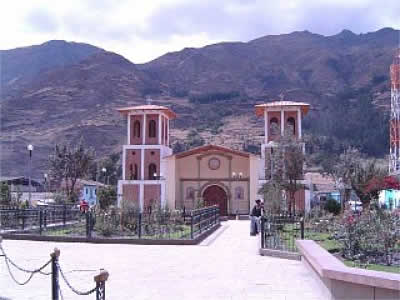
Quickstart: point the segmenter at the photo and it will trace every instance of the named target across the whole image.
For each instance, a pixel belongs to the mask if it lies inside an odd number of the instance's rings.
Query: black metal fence
[[[2,246],[2,239],[0,235],[0,257],[4,258],[4,261],[11,279],[15,282],[15,284],[23,286],[28,284],[35,275],[51,276],[51,282],[50,286],[51,292],[51,299],[56,300],[63,299],[63,294],[60,285],[60,280],[62,279],[67,287],[77,296],[85,296],[95,294],[97,300],[105,300],[105,284],[109,275],[107,271],[101,269],[100,273],[93,278],[96,284],[94,287],[86,291],[81,291],[72,286],[66,276],[66,272],[61,268],[59,260],[60,256],[60,250],[56,249],[50,254],[51,258],[41,266],[35,269],[29,269],[20,266],[9,257]],[[15,274],[16,271],[23,273],[27,275],[27,279],[23,281],[17,280]]]
[[[195,239],[202,234],[219,224],[219,208],[216,206],[207,207],[189,211],[184,210],[172,212],[167,210],[149,210],[142,212],[133,210],[129,211],[112,210],[106,211],[88,211],[84,213],[75,207],[60,206],[32,209],[14,209],[0,210],[0,233],[15,234],[27,233],[32,234],[55,236],[69,236],[73,237],[98,238],[116,237],[123,238],[146,239],[178,240],[183,239]]]
[[[304,221],[302,217],[295,216],[289,215],[269,215],[261,217],[261,248],[268,249],[285,251],[292,252],[297,252],[297,248],[295,242],[298,239],[304,239]]]
[[[81,222],[83,217],[78,208],[65,205],[58,205],[56,206],[52,206],[30,209],[21,209],[17,208],[3,209],[0,210],[0,233],[38,232],[41,236],[45,231],[52,229],[62,227],[80,222]]]
[[[218,225],[220,221],[219,214],[219,208],[216,206],[212,206],[189,211],[174,212],[158,210],[140,212],[134,211],[121,213],[107,214],[94,214],[90,212],[87,215],[87,229],[88,237],[105,236],[122,236],[127,238],[150,239],[178,240],[181,239],[195,239],[200,235]]]

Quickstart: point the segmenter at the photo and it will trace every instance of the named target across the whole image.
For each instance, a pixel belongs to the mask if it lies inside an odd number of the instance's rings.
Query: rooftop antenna
[[[280,101],[283,101],[285,96],[284,93],[284,92],[280,93],[278,96],[280,99]]]
[[[147,105],[152,105],[153,100],[149,97],[147,97],[146,100]]]

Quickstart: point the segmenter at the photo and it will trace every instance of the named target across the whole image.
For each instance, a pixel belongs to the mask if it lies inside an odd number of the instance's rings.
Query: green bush
[[[335,199],[329,198],[331,199],[328,199],[324,206],[324,210],[335,215],[338,215],[340,213],[341,209],[340,203],[338,203]]]
[[[116,188],[113,186],[105,186],[107,187],[102,187],[98,189],[97,194],[99,201],[100,208],[104,210],[105,209],[106,209],[111,205],[116,204],[117,200],[117,195]]]

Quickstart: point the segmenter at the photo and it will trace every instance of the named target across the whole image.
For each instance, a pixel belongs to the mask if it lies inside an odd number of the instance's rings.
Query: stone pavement
[[[109,271],[110,277],[106,285],[106,300],[146,300],[187,299],[226,300],[292,299],[301,300],[324,299],[319,292],[317,284],[303,265],[299,262],[257,255],[259,237],[250,237],[249,232],[249,221],[227,221],[212,235],[197,246],[158,246],[136,245],[110,245],[19,241],[3,240],[3,246],[9,256],[22,266],[33,268],[38,266],[48,259],[55,246],[61,250],[60,264],[73,286],[83,291],[94,287],[93,277],[102,267]],[[0,256],[0,297],[16,300],[32,299],[39,300],[50,300],[51,278],[37,274],[28,285],[20,287],[13,282],[7,272],[4,261]],[[85,296],[75,296],[63,282],[61,286],[64,299],[95,299],[95,295]],[[15,271],[19,280],[26,278],[25,274]]]

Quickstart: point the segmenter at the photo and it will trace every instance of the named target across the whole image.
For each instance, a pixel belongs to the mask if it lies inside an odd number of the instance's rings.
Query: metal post
[[[43,216],[44,220],[44,228],[47,228],[47,209],[45,209],[44,212],[44,218]]]
[[[185,224],[185,218],[186,212],[185,205],[183,208],[183,220]]]
[[[302,241],[304,238],[304,218],[301,218],[300,221],[301,237]]]
[[[60,254],[60,250],[56,248],[55,248],[53,253],[50,254],[52,261],[52,300],[59,300],[59,277],[58,262]]]
[[[142,229],[141,231],[142,227],[141,229],[142,225],[142,214],[143,213],[139,212],[138,221],[138,236],[139,240],[141,237],[141,233]]]
[[[191,218],[191,228],[190,226],[191,234],[191,239],[195,238],[194,237],[193,226],[193,213],[192,211],[190,216]]]
[[[199,216],[199,232],[201,235],[201,227],[202,215],[202,211],[200,211]]]
[[[25,210],[22,215],[22,230],[26,229],[25,228]]]
[[[90,229],[90,219],[89,212],[87,212],[85,213],[86,225],[86,237],[89,238],[90,238],[91,234]]]
[[[63,224],[65,228],[66,222],[66,206],[64,203],[63,210]]]
[[[109,273],[105,270],[101,270],[99,275],[94,276],[94,280],[96,283],[96,300],[105,300],[105,283],[107,280],[109,276]]]
[[[265,218],[263,217],[261,217],[261,248],[265,248]]]
[[[43,213],[42,209],[40,209],[39,214],[39,231],[40,235],[42,235],[43,223]]]

